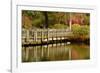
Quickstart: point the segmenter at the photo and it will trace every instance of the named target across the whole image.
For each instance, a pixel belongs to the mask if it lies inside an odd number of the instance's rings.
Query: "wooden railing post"
[[[34,31],[35,35],[35,42],[37,42],[37,31]]]
[[[28,44],[29,41],[29,30],[27,30],[26,35],[26,40]]]
[[[42,30],[40,31],[41,35],[40,40],[41,38],[41,44],[43,40],[43,31]]]

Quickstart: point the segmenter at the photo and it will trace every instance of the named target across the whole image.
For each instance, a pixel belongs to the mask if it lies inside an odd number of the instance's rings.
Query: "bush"
[[[86,39],[89,38],[90,31],[89,26],[90,25],[85,25],[81,26],[78,24],[74,24],[73,26],[72,24],[72,29],[73,35],[74,37],[82,39]]]
[[[69,26],[68,25],[62,24],[55,24],[49,28],[60,29],[65,29]]]

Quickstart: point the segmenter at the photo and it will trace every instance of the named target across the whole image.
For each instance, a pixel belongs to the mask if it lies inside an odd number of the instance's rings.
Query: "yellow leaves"
[[[32,20],[27,16],[23,15],[22,18],[22,27],[26,28],[24,29],[28,29],[32,28]]]

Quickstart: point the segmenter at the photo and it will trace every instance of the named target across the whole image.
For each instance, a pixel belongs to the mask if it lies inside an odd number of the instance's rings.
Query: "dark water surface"
[[[22,49],[22,62],[33,62],[48,61],[62,61],[66,60],[64,61],[71,60],[86,60],[90,58],[90,49],[89,45],[83,44],[68,44],[62,43],[60,44],[55,44],[47,45],[41,46],[43,45],[39,46],[27,47],[25,48],[24,46]]]

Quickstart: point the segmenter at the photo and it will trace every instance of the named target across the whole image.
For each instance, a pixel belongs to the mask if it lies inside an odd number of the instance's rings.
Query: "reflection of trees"
[[[73,49],[71,51],[71,58],[72,60],[79,59],[79,52],[78,54],[77,50]]]

